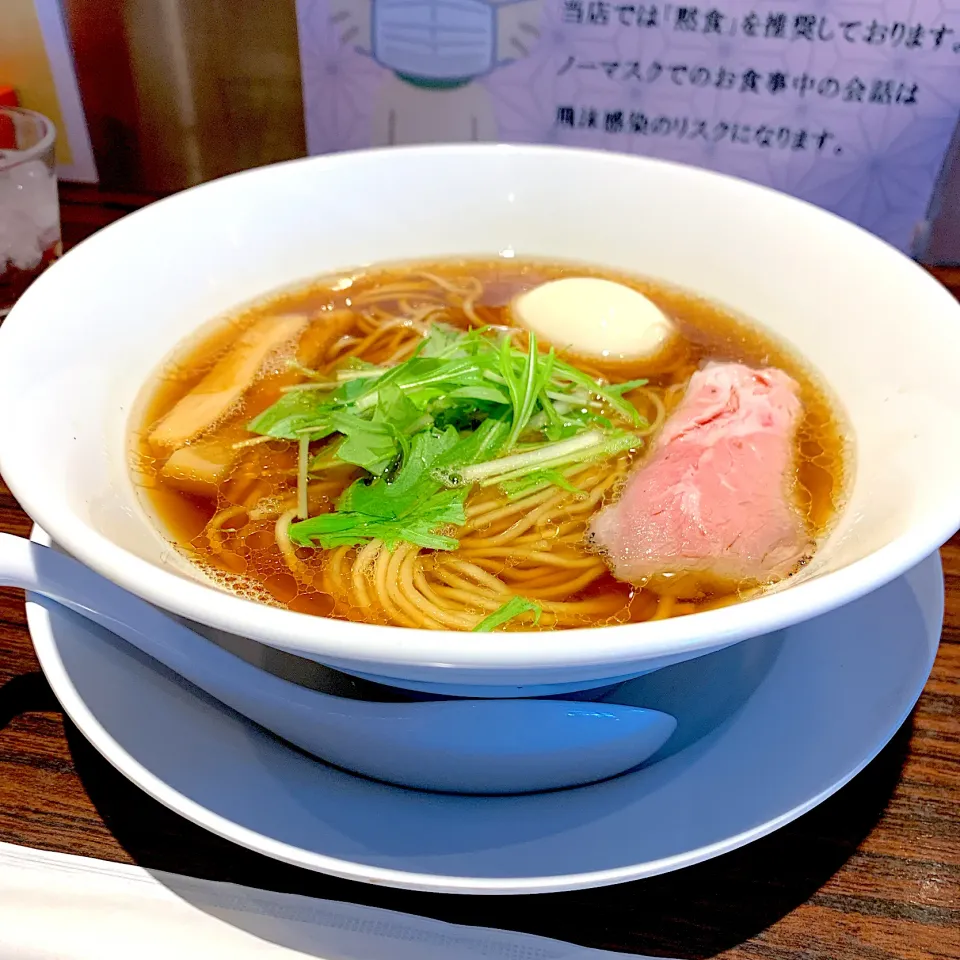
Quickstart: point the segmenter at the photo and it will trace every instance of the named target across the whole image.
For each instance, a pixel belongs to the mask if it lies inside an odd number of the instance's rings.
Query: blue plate
[[[934,555],[903,577],[874,594],[820,618],[629,682],[614,693],[615,699],[663,710],[679,718],[679,729],[654,763],[633,773],[587,787],[521,797],[466,797],[422,793],[369,781],[311,760],[210,699],[123,643],[61,608],[30,598],[27,620],[42,667],[70,718],[109,761],[147,793],[195,823],[248,848],[303,867],[351,879],[427,891],[498,894],[544,892],[612,884],[678,869],[739,847],[788,823],[832,794],[873,758],[903,722],[919,695],[933,663],[942,626],[943,588],[939,559]]]

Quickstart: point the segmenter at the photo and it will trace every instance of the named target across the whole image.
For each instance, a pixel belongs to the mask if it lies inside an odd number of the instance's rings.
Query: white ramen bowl
[[[807,204],[745,182],[693,168],[610,153],[521,146],[471,145],[372,151],[296,161],[235,175],[165,199],[94,235],[46,272],[24,295],[0,330],[0,470],[28,513],[67,551],[118,584],[175,614],[342,670],[414,687],[494,695],[587,687],[688,659],[823,613],[887,583],[926,557],[960,527],[960,306],[917,265],[866,232]],[[169,353],[199,328],[247,301],[322,274],[383,261],[495,254],[583,261],[656,278],[694,290],[756,321],[797,349],[835,393],[853,431],[856,461],[847,503],[833,532],[803,572],[769,595],[726,608],[665,621],[555,632],[469,634],[374,626],[307,616],[240,599],[209,582],[174,550],[147,515],[128,474],[128,439],[139,396]]]

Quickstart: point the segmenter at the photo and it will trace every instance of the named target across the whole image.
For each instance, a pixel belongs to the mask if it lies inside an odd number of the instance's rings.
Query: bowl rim
[[[32,468],[4,443],[0,429],[0,465],[10,489],[25,511],[67,551],[103,576],[153,604],[180,616],[293,652],[360,664],[502,671],[587,668],[709,650],[813,618],[887,584],[920,562],[960,529],[960,488],[952,501],[877,550],[848,565],[799,584],[728,607],[659,621],[522,633],[526,640],[519,645],[513,632],[474,633],[361,623],[295,612],[241,598],[208,583],[192,580],[134,555],[82,521],[64,502],[44,502],[33,494],[29,480]],[[841,226],[851,239],[885,257],[898,256],[915,268],[917,281],[937,288],[946,312],[960,307],[945,289],[918,265],[875,235],[812,204],[740,178],[674,162],[606,151],[541,145],[444,144],[367,149],[298,159],[238,172],[168,196],[126,216],[81,242],[75,249],[95,249],[98,243],[115,243],[124,230],[133,229],[151,217],[188,213],[194,192],[231,189],[248,178],[277,176],[280,169],[303,164],[324,168],[363,160],[376,166],[399,151],[420,156],[424,162],[454,159],[466,153],[508,158],[522,155],[580,157],[584,163],[680,169],[685,176],[723,181],[725,188],[764,194],[787,206],[797,205]],[[3,325],[9,329],[25,322],[30,302],[59,277],[57,262],[25,293]]]

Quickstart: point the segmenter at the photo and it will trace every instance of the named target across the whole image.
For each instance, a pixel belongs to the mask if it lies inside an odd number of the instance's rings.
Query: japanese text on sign
[[[637,153],[705,166],[773,186],[846,216],[906,250],[925,219],[928,204],[960,111],[960,0],[864,0],[856,2],[730,0],[715,6],[587,0],[297,0],[308,141],[311,152],[427,141],[488,140],[559,143]]]

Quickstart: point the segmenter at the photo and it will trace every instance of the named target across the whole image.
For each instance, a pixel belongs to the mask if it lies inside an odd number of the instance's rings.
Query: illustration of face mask
[[[453,80],[483,75],[495,66],[496,32],[495,8],[486,0],[373,0],[372,33],[372,55],[379,63],[401,74],[413,77],[434,80]]]

